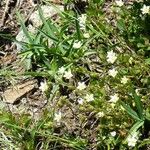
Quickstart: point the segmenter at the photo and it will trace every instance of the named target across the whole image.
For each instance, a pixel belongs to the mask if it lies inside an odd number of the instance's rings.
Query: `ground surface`
[[[0,107],[5,109],[11,112],[15,115],[25,114],[30,115],[35,122],[41,119],[40,117],[52,110],[61,110],[63,113],[63,118],[60,124],[56,124],[52,125],[47,123],[48,128],[53,126],[53,132],[55,136],[62,137],[66,133],[71,137],[78,137],[87,139],[87,149],[92,150],[96,150],[98,141],[97,136],[100,127],[101,127],[100,123],[101,119],[97,115],[97,110],[91,105],[87,105],[87,107],[82,106],[78,104],[79,95],[71,89],[64,85],[60,85],[58,92],[57,91],[58,87],[54,85],[50,85],[51,90],[53,97],[49,97],[51,101],[48,101],[46,97],[39,88],[41,80],[42,82],[45,79],[34,77],[22,76],[25,70],[24,66],[21,62],[16,45],[10,40],[6,40],[5,38],[0,38],[0,70],[1,68],[0,77]],[[14,38],[19,33],[20,29],[20,25],[17,19],[16,15],[16,11],[22,12],[20,13],[25,19],[25,23],[27,27],[30,23],[29,18],[36,8],[36,4],[41,2],[34,2],[31,0],[18,0],[14,1],[4,0],[0,2],[0,33],[7,34],[11,34]],[[99,79],[103,78],[103,66],[101,62],[100,57],[95,55],[91,55],[85,59],[88,63],[87,64],[81,61],[77,64],[82,67],[82,65],[90,72],[94,71],[93,78],[96,78],[96,81],[92,81],[94,85],[97,85]],[[74,76],[78,79],[82,79],[88,86],[90,78],[88,74],[84,74],[79,70]],[[112,16],[111,12],[109,12],[109,7],[111,7],[111,2],[109,1],[105,5],[104,10],[107,14],[108,20],[112,20],[109,23],[113,26],[115,23]],[[128,135],[126,130],[119,130],[119,134],[124,138]],[[50,3],[63,6],[62,1],[55,0]],[[71,148],[65,148],[68,147],[64,144],[63,146],[58,144],[58,149],[61,148],[65,150],[71,150]],[[128,47],[124,47],[127,48],[126,54],[128,55],[134,54],[132,50]],[[104,87],[111,93],[111,89],[108,84]],[[124,49],[118,49],[116,50],[122,54],[124,53]],[[40,143],[43,139],[37,136],[37,141]],[[120,118],[115,117],[119,125],[120,121],[121,123]],[[97,89],[100,87],[90,88],[91,92],[93,89]],[[111,117],[111,112],[108,108],[108,113],[110,113],[110,119]],[[94,42],[99,44],[97,38]],[[111,39],[112,43],[117,39]],[[55,147],[56,143],[50,144]],[[90,48],[95,47],[94,43]],[[127,129],[131,125],[126,125]],[[72,81],[73,84],[76,81]],[[130,124],[131,122],[129,118]]]

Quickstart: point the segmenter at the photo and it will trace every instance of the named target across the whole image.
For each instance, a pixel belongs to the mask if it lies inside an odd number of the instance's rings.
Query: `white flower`
[[[46,81],[42,82],[41,81],[39,89],[43,92],[44,92],[48,90],[48,86]]]
[[[88,38],[86,39],[90,38],[90,37],[89,33],[85,33],[83,34],[84,38]]]
[[[112,131],[111,133],[110,131],[111,136],[114,137],[116,136],[116,131]]]
[[[79,97],[78,102],[81,106],[84,102],[84,99],[80,98]]]
[[[129,135],[127,139],[128,146],[133,147],[136,145],[138,138],[138,132],[136,132],[132,135]]]
[[[148,14],[150,9],[150,6],[146,6],[145,3],[141,9],[143,15],[144,14]]]
[[[73,48],[78,49],[82,46],[82,45],[81,41],[75,41],[73,45]]]
[[[116,60],[117,58],[116,53],[112,52],[114,51],[112,50],[108,52],[107,53],[107,61],[108,63],[112,63],[113,64]]]
[[[63,77],[67,79],[69,79],[74,76],[72,74],[70,69],[69,71],[65,71],[64,74],[64,76]]]
[[[94,95],[92,94],[86,94],[85,98],[87,102],[89,102],[94,100]]]
[[[62,115],[62,113],[60,111],[54,114],[54,121],[59,122],[60,122]]]
[[[140,95],[139,90],[140,89],[136,89],[135,91],[138,96]]]
[[[116,1],[116,5],[120,7],[124,5],[124,2],[121,0],[116,0],[115,3]]]
[[[86,88],[85,82],[78,82],[77,90],[78,88],[78,90],[82,90]]]
[[[117,75],[118,71],[115,70],[115,68],[111,69],[108,71],[108,73],[109,75],[113,77],[115,77]]]
[[[98,114],[97,112],[97,116],[101,118],[102,116],[103,118],[105,114],[103,113],[105,112],[99,112]]]
[[[86,22],[87,16],[86,14],[82,14],[78,19],[79,21],[79,25],[81,30],[85,30],[86,26]]]
[[[126,84],[127,83],[129,79],[125,76],[122,78],[121,77],[121,82],[122,84]]]
[[[64,74],[64,73],[66,69],[62,66],[62,67],[58,69],[58,73],[60,74]]]
[[[109,102],[116,103],[119,99],[118,94],[113,94],[115,95],[110,96],[110,98]]]

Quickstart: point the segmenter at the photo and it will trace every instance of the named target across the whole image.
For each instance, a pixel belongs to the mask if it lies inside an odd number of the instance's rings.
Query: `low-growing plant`
[[[29,116],[19,114],[17,117],[10,113],[2,111],[0,115],[1,119],[1,135],[0,139],[2,145],[13,148],[32,149],[84,149],[108,149],[123,150],[132,149],[136,150],[144,148],[150,143],[149,136],[149,131],[148,127],[150,123],[149,82],[150,84],[149,71],[149,55],[147,55],[149,48],[149,30],[148,26],[149,14],[148,10],[143,10],[144,5],[148,7],[150,5],[148,1],[125,3],[121,0],[110,3],[104,0],[93,0],[86,3],[88,5],[83,8],[77,8],[78,1],[64,1],[66,5],[74,4],[72,8],[68,7],[63,11],[58,11],[58,19],[54,20],[52,18],[46,19],[40,6],[38,8],[39,15],[43,24],[37,28],[35,33],[30,32],[24,23],[20,13],[16,13],[27,41],[19,41],[15,40],[21,47],[20,56],[22,61],[26,61],[26,71],[22,75],[36,77],[42,81],[39,88],[43,95],[47,96],[48,102],[43,110],[42,117],[36,121]],[[3,144],[4,139],[8,140]]]

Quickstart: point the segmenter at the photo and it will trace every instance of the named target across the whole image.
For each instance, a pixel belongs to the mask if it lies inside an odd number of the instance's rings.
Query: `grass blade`
[[[131,92],[133,93],[134,101],[138,111],[138,113],[141,119],[143,119],[144,118],[143,113],[143,109],[141,101],[141,98],[137,95],[135,91]]]
[[[132,134],[138,130],[144,123],[144,121],[137,121],[132,127],[129,132],[131,134]]]
[[[38,8],[40,19],[41,19],[43,23],[46,28],[46,30],[49,36],[50,36],[54,39],[57,39],[54,33],[54,30],[51,29],[51,24],[50,23],[48,24],[47,20],[44,18],[43,13],[41,8],[39,6],[39,10]]]
[[[128,105],[123,102],[121,102],[121,104],[130,116],[134,119],[138,121],[142,121],[141,120],[136,112]]]
[[[76,29],[78,40],[80,41],[81,40],[80,29],[79,22],[76,18],[75,20]],[[76,16],[77,18],[77,14],[76,12]]]
[[[29,41],[31,43],[33,43],[33,41],[29,34],[23,21],[22,18],[21,14],[18,12],[17,13],[17,14],[19,21],[21,25],[21,27],[26,37]]]

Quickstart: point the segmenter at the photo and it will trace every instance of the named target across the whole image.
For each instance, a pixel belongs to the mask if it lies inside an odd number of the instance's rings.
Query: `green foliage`
[[[150,70],[149,65],[149,23],[150,13],[142,14],[142,10],[144,4],[148,6],[150,5],[148,1],[140,2],[134,2],[130,4],[124,2],[122,6],[118,6],[117,2],[112,2],[110,6],[105,0],[97,0],[89,1],[87,7],[76,9],[77,1],[65,0],[64,4],[74,4],[72,9],[68,9],[62,12],[58,12],[59,18],[54,20],[52,18],[46,19],[40,6],[38,8],[39,16],[43,24],[36,28],[36,33],[31,33],[26,27],[20,14],[17,14],[22,29],[27,39],[27,42],[14,40],[22,45],[22,50],[19,55],[21,56],[21,61],[25,61],[27,66],[24,76],[38,77],[45,80],[41,84],[40,90],[44,96],[48,99],[48,103],[45,107],[39,120],[35,121],[30,115],[20,114],[16,116],[9,112],[0,112],[0,119],[1,131],[4,135],[0,137],[0,141],[5,146],[15,148],[17,147],[29,150],[36,149],[75,149],[79,150],[92,149],[118,149],[122,150],[142,148],[150,142],[147,136],[149,130],[146,125],[150,123],[150,92],[149,85],[150,81],[149,74]],[[11,72],[6,72],[2,69],[0,75],[4,77],[15,75]],[[134,139],[133,146],[128,139],[129,137]],[[1,34],[1,36],[9,37],[10,36]],[[9,139],[3,143],[5,138]]]

